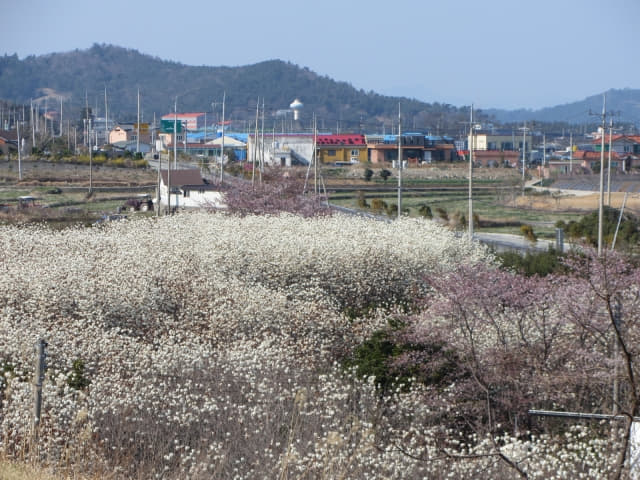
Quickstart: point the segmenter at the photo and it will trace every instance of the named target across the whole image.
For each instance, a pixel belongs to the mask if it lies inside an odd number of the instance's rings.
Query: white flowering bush
[[[381,397],[373,378],[362,379],[339,364],[344,355],[387,323],[391,311],[412,309],[427,290],[426,279],[460,265],[493,260],[485,250],[429,222],[406,219],[389,224],[339,215],[309,219],[291,215],[238,217],[226,214],[195,213],[56,232],[43,227],[0,227],[0,372],[0,452],[11,457],[28,458],[73,471],[114,478],[398,478],[511,478],[513,471],[506,462],[496,462],[496,443],[522,471],[539,472],[539,478],[560,478],[562,468],[580,468],[587,479],[602,471],[608,449],[588,436],[565,444],[543,437],[526,442],[513,438],[463,438],[430,421],[433,414],[422,400],[433,392],[419,384]],[[48,343],[42,415],[36,443],[32,434],[34,344],[41,338]]]

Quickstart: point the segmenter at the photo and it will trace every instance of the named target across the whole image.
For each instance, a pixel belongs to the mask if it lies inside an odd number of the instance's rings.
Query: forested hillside
[[[581,101],[535,110],[518,109],[513,111],[488,109],[485,113],[492,115],[499,121],[504,123],[509,122],[533,121],[548,122],[565,122],[569,124],[597,123],[599,120],[597,116],[590,115],[590,113],[601,113],[603,100],[602,94],[596,94]],[[607,111],[615,113],[615,123],[631,123],[640,124],[640,89],[612,89],[606,92]]]
[[[406,129],[432,130],[436,133],[454,133],[462,128],[460,122],[468,118],[468,109],[438,103],[428,104],[413,99],[389,97],[358,89],[347,82],[338,82],[299,66],[279,60],[270,60],[252,65],[233,67],[189,66],[142,54],[137,51],[114,46],[97,44],[89,49],[19,59],[17,55],[0,57],[0,98],[20,104],[37,98],[43,105],[46,97],[50,109],[64,99],[63,108],[79,118],[86,101],[101,116],[104,112],[104,93],[106,88],[110,115],[122,120],[135,118],[137,107],[137,93],[140,88],[144,119],[149,120],[154,114],[161,115],[173,110],[176,97],[179,111],[213,111],[215,102],[219,105],[225,91],[227,102],[226,117],[236,120],[249,120],[255,118],[256,101],[264,102],[267,126],[272,123],[276,110],[286,109],[296,97],[306,105],[301,116],[302,126],[310,125],[313,112],[317,116],[319,126],[329,129],[391,131],[392,125],[397,125],[398,105],[400,101]]]

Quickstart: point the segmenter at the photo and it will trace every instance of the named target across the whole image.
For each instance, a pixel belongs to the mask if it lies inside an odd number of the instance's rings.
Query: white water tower
[[[299,113],[301,109],[302,109],[304,105],[300,100],[296,98],[290,105],[290,109],[293,110],[294,116],[294,120],[297,121],[299,120]]]

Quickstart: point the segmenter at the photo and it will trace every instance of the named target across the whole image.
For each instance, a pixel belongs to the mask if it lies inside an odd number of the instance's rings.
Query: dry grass
[[[4,158],[0,160],[0,184],[22,186],[66,185],[83,186],[88,185],[89,180],[89,167],[85,165],[26,160],[21,162],[22,180],[18,182],[18,163],[15,159],[8,163]],[[153,184],[156,180],[157,175],[153,169],[141,169],[119,168],[103,166],[93,166],[92,174],[94,186],[133,186]]]
[[[0,480],[86,480],[86,477],[81,477],[77,475],[62,475],[53,473],[46,468],[35,466],[28,464],[5,460],[0,460]]]
[[[586,195],[563,195],[559,196],[549,195],[530,195],[516,198],[516,205],[527,209],[553,211],[565,211],[588,212],[598,209],[599,197],[598,192]],[[633,213],[637,215],[640,214],[640,194],[630,194],[626,200],[625,210]],[[611,197],[611,206],[619,209],[622,205],[624,197],[624,193],[612,192]],[[605,194],[605,205],[607,198]]]

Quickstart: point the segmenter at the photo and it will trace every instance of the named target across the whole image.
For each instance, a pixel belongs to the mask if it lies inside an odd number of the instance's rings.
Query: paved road
[[[492,233],[476,232],[473,239],[495,247],[497,251],[504,250],[528,250],[545,251],[549,249],[549,247],[555,247],[555,240],[539,240],[535,243],[531,242],[522,236],[511,234]],[[565,250],[568,246],[565,243]]]

